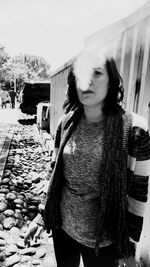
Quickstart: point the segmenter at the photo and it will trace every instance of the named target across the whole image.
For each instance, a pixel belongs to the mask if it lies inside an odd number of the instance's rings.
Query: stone
[[[16,195],[13,193],[9,193],[6,195],[6,199],[7,199],[11,201],[15,200],[16,199]]]
[[[34,259],[32,262],[32,265],[40,265],[41,263],[42,262],[38,259]]]
[[[0,202],[0,213],[5,211],[7,208],[7,204],[3,202]]]
[[[36,249],[34,248],[29,248],[31,247],[27,248],[26,248],[20,251],[20,254],[25,255],[34,255],[36,253]]]
[[[6,217],[10,217],[14,215],[14,211],[10,209],[8,209],[4,211],[4,214]]]
[[[6,240],[7,244],[7,245],[16,244],[16,238],[18,238],[10,235],[8,239]]]
[[[25,247],[24,240],[20,239],[18,239],[16,243],[17,247],[21,249],[24,249]]]
[[[0,202],[5,200],[5,195],[6,194],[2,193],[0,195]]]
[[[35,218],[36,214],[37,213],[31,212],[29,212],[28,216],[30,220],[33,220]]]
[[[0,265],[3,261],[4,263],[5,257],[6,257],[4,252],[0,252]],[[0,266],[0,267],[4,265],[3,264],[1,265]]]
[[[6,241],[2,239],[0,239],[0,247],[5,246],[6,245]]]
[[[12,244],[8,246],[5,251],[5,254],[7,257],[12,255],[16,253],[17,253],[17,246],[14,244]]]
[[[10,180],[9,178],[6,178],[2,179],[1,183],[2,185],[6,185],[9,184]]]
[[[31,179],[33,183],[37,183],[40,182],[41,178],[39,175],[39,173],[38,175],[37,173],[33,175]]]
[[[30,245],[32,247],[38,247],[42,244],[41,241],[42,240],[37,240],[36,242],[33,240],[31,240]]]
[[[5,219],[3,223],[5,229],[9,230],[14,226],[16,225],[16,222],[14,218],[10,217],[9,217]]]
[[[46,267],[56,267],[56,262],[54,257],[50,256],[48,258],[47,256],[45,260],[44,261],[43,266]],[[93,267],[94,267],[94,266],[93,265]]]
[[[9,189],[5,188],[1,188],[0,190],[0,194],[1,193],[7,194],[9,191]]]
[[[32,181],[30,180],[26,180],[23,182],[29,186],[33,185],[32,184]]]
[[[9,234],[8,233],[1,230],[0,231],[0,239],[8,239],[9,238]]]
[[[22,205],[23,204],[23,200],[18,198],[17,197],[14,201],[15,204],[19,204]]]
[[[6,251],[5,250],[6,247],[5,246],[0,246],[0,252]]]
[[[20,232],[20,229],[17,227],[12,227],[10,230],[10,235],[13,236],[19,236]]]
[[[39,248],[36,252],[36,256],[40,258],[42,258],[46,255],[47,251],[45,248]]]
[[[17,183],[18,185],[22,185],[24,183],[24,179],[20,177],[21,178],[17,179]]]
[[[32,205],[28,207],[29,211],[33,212],[32,211],[34,212],[37,211],[38,208],[36,207],[38,206]]]
[[[9,256],[11,257],[6,258],[5,265],[6,267],[10,267],[14,265],[15,264],[20,262],[20,256],[19,256],[15,254],[16,255]]]
[[[24,255],[24,257],[23,255],[20,262],[22,263],[27,262],[31,260],[31,256]]]

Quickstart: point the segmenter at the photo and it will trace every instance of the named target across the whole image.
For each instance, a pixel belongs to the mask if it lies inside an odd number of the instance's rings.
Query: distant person
[[[8,107],[6,106],[7,100],[7,93],[3,90],[2,90],[0,95],[1,99],[1,107],[2,109]]]
[[[13,89],[9,92],[11,103],[11,108],[14,109],[15,107],[15,103],[16,93]]]

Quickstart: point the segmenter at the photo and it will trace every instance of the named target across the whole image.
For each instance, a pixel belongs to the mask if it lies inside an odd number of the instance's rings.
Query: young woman
[[[69,74],[68,79],[68,89],[64,106],[65,113],[58,125],[55,138],[55,161],[53,173],[50,181],[43,218],[45,227],[48,233],[52,230],[57,267],[78,267],[80,262],[81,255],[85,267],[111,267],[120,265],[122,267],[127,263],[127,258],[135,255],[135,245],[139,240],[142,228],[143,220],[143,210],[146,204],[148,189],[148,161],[150,158],[150,144],[147,124],[144,118],[136,114],[125,111],[122,107],[122,103],[124,91],[122,81],[117,69],[114,59],[102,54],[93,54],[86,51],[79,56]],[[25,244],[28,241],[33,231],[37,230],[39,224],[37,217],[31,224],[25,238]]]

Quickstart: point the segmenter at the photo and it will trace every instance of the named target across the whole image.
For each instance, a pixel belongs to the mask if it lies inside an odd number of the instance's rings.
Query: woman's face
[[[94,106],[100,104],[100,106],[103,102],[107,94],[108,90],[108,85],[109,79],[107,71],[105,66],[101,67],[97,67],[93,69],[93,71],[90,83],[87,89],[85,89],[77,88],[77,93],[79,100],[83,105],[88,106]]]

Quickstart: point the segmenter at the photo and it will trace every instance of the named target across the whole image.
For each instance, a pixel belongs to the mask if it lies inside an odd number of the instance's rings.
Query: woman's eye
[[[95,76],[101,75],[103,73],[97,70],[95,70],[94,73]]]

